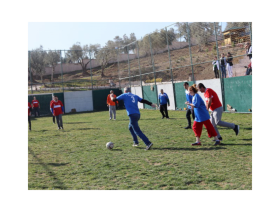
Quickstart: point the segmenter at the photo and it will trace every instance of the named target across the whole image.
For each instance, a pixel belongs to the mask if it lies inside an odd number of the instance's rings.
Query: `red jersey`
[[[51,104],[56,101],[52,100],[50,102],[50,106],[51,108]]]
[[[31,105],[28,101],[28,116],[32,116],[30,115],[31,109]]]
[[[107,97],[107,104],[111,106],[115,106],[117,102],[118,105],[118,101],[115,102],[111,100],[111,95],[110,93]],[[116,96],[114,93],[114,98],[116,98]]]
[[[217,93],[213,90],[209,88],[207,88],[204,94],[205,100],[206,98],[206,102],[208,105],[208,99],[211,98],[212,98],[212,102],[210,106],[210,109],[213,111],[217,108],[221,107],[222,105],[218,97]]]
[[[63,104],[60,100],[56,101],[58,102],[54,101],[51,103],[51,108],[53,108],[53,112],[54,116],[57,116],[63,113],[62,109],[63,105]]]
[[[32,103],[33,107],[37,108],[39,105],[39,101],[37,100],[32,100]]]

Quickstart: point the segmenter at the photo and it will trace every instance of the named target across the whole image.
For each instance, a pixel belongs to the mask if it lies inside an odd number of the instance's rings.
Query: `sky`
[[[32,50],[38,48],[42,45],[45,50],[68,50],[71,46],[77,42],[81,42],[81,45],[92,44],[99,44],[103,47],[108,40],[112,40],[117,35],[121,37],[125,34],[128,36],[132,33],[135,33],[137,39],[141,39],[145,35],[154,31],[157,29],[161,29],[175,23],[176,22],[28,22],[28,50]],[[224,30],[224,26],[225,28],[225,23],[222,24]]]

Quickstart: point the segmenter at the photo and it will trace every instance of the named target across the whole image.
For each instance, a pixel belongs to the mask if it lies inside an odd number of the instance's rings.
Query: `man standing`
[[[168,120],[169,119],[167,107],[167,103],[169,107],[170,105],[170,104],[168,96],[166,93],[165,94],[162,88],[160,91],[159,97],[157,98],[159,98],[160,106],[160,111],[162,115],[162,120],[165,116]],[[165,111],[165,115],[164,113],[163,111]]]
[[[199,82],[198,87],[201,93],[204,93],[204,96],[206,100],[206,106],[207,110],[211,109],[212,111],[210,116],[210,120],[216,131],[218,135],[218,138],[221,142],[222,138],[217,128],[217,125],[230,128],[234,130],[237,136],[239,133],[239,125],[234,125],[236,124],[221,121],[223,110],[222,104],[221,103],[216,92],[213,90],[209,88],[206,88],[201,82],[200,84]]]
[[[194,109],[189,105],[187,107],[186,117],[188,121],[188,126],[184,128],[187,129],[191,129],[191,116],[190,116],[192,113],[192,117],[194,121],[195,119]],[[193,96],[189,94],[188,88],[189,90],[189,86],[188,82],[185,82],[184,85],[185,90],[186,88],[185,92],[186,96],[186,101],[188,101],[184,103],[187,104],[187,102],[191,104],[192,102]]]
[[[152,146],[153,145],[145,135],[140,129],[138,122],[140,119],[140,114],[138,106],[138,102],[144,103],[149,105],[153,107],[157,106],[148,101],[143,99],[138,96],[131,93],[131,91],[130,87],[125,87],[124,90],[124,94],[120,95],[116,99],[112,93],[111,96],[111,100],[116,102],[118,100],[123,100],[130,120],[128,127],[131,134],[134,142],[133,146],[139,146],[139,144],[137,136],[138,136],[142,139],[146,146],[146,150],[149,150]]]
[[[252,47],[250,43],[251,42],[247,42],[245,46],[246,51],[245,51],[247,55],[249,58],[251,66],[252,68]]]
[[[28,101],[28,117],[29,129],[31,132],[31,114],[32,108],[30,103]]]
[[[226,63],[227,65],[226,59],[224,54],[223,52],[220,59],[221,67],[222,78],[226,78]]]
[[[40,106],[39,102],[36,98],[34,95],[32,102],[32,109],[34,110],[34,114],[36,118],[36,111],[39,117],[40,115],[40,114],[39,110]]]
[[[56,118],[57,123],[58,127],[58,131],[60,129],[63,129],[62,114],[64,114],[64,109],[63,104],[60,100],[59,101],[57,96],[54,96],[55,100],[52,102],[51,106],[51,110],[53,114]]]
[[[52,96],[52,100],[50,102],[50,111],[52,112],[51,108],[51,104],[55,101],[55,97],[53,96]],[[52,117],[53,124],[55,124],[55,117],[52,113],[53,116]]]
[[[111,100],[111,96],[113,93],[113,97],[116,98],[116,95],[115,95],[113,90],[111,90],[107,97],[107,107],[109,107],[109,113],[110,117],[109,120],[113,119],[112,118],[112,113],[114,117],[114,120],[116,120],[116,103],[118,106],[118,101],[115,102]]]
[[[228,52],[226,62],[227,62],[227,66],[228,76],[229,78],[233,76],[232,70],[233,66],[233,62],[232,64],[233,59],[231,54],[232,53]]]
[[[213,70],[215,74],[215,78],[219,78],[219,63],[217,59],[217,56],[215,56],[214,59],[213,63],[212,61],[213,66]]]

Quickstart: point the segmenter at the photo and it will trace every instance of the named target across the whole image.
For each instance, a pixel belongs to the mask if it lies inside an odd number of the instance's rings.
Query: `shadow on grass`
[[[92,122],[64,122],[64,124],[76,124],[89,123],[94,123]]]
[[[248,139],[243,139],[241,140],[248,141],[252,141],[252,138]]]
[[[77,130],[100,130],[100,128],[77,128]]]
[[[45,169],[47,174],[51,177],[53,178],[54,182],[54,188],[63,189],[61,190],[65,190],[68,188],[57,178],[56,174],[49,169],[48,165],[52,165],[55,166],[54,164],[56,163],[47,163],[47,164],[42,161],[42,160],[38,158],[34,152],[33,152],[31,148],[28,147],[28,149],[29,151],[38,162],[38,164],[39,164]],[[66,165],[69,163],[64,163],[64,165]],[[58,166],[57,164],[56,166]]]
[[[237,145],[238,147],[238,145],[243,146],[252,146],[252,144],[228,144],[222,143],[219,145],[224,146],[233,146]]]
[[[227,148],[219,147],[215,147],[203,148],[199,147],[187,148],[183,148],[171,147],[168,147],[164,148],[151,148],[154,150],[174,150],[178,151],[176,150],[192,151],[207,150],[205,151],[212,150],[216,150],[225,149]]]

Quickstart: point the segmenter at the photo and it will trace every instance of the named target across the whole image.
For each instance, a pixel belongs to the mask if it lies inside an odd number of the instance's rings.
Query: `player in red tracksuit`
[[[32,102],[32,109],[34,110],[34,114],[36,118],[36,111],[38,115],[39,116],[40,116],[40,112],[39,111],[40,107],[40,103],[39,102],[34,95]]]
[[[51,108],[51,104],[55,101],[55,97],[53,95],[53,98],[50,102],[50,111],[52,112]],[[54,125],[55,123],[55,116],[53,114],[52,119]]]
[[[31,115],[32,107],[30,103],[28,101],[28,117],[29,129],[31,132],[31,117],[30,119]]]
[[[60,100],[59,101],[57,96],[54,96],[55,100],[52,102],[51,106],[51,110],[53,114],[56,118],[57,123],[58,127],[58,129],[63,129],[62,114],[64,114],[64,109],[63,104]]]

